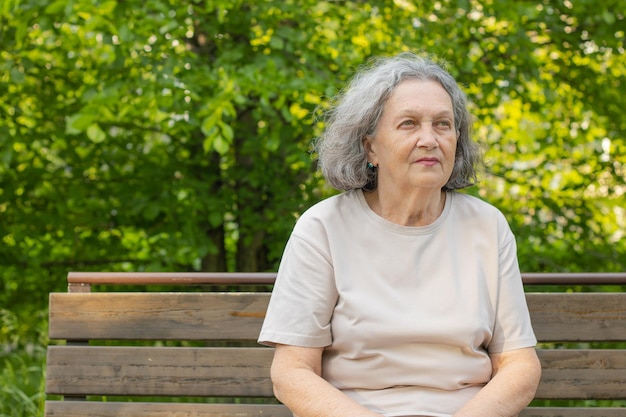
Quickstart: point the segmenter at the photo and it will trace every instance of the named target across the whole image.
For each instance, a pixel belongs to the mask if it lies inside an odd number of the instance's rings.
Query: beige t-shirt
[[[386,416],[450,416],[478,392],[490,378],[492,371],[489,354],[536,345],[524,296],[517,259],[514,237],[501,211],[475,197],[453,192],[448,193],[443,213],[433,224],[423,227],[407,227],[388,222],[369,208],[360,189],[326,199],[305,212],[298,221],[286,246],[259,342],[270,345],[276,343],[309,347],[325,347],[322,366],[325,379],[361,404]]]

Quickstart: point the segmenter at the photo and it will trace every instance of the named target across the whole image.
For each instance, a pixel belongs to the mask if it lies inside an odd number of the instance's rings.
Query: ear
[[[368,158],[367,158],[369,162],[376,166],[378,165],[378,163],[375,150],[375,141],[373,136],[371,135],[366,135],[362,140],[363,146],[367,154]]]

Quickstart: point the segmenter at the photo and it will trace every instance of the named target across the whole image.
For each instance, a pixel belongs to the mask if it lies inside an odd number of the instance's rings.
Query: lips
[[[439,159],[435,157],[424,157],[417,160],[416,159],[416,163],[428,166],[431,166],[436,164],[439,163]]]

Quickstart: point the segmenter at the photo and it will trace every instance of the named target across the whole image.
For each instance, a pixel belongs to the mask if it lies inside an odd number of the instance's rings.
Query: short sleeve
[[[338,298],[326,235],[321,224],[314,219],[302,217],[298,222],[285,248],[268,308],[258,341],[259,343],[267,345],[283,344],[306,347],[324,347],[332,344],[332,338],[330,321]]]
[[[510,233],[510,239],[501,247],[499,255],[499,276],[496,312],[496,318],[493,335],[488,347],[489,353],[500,353],[505,351],[535,346],[537,341],[532,328],[517,259],[517,249],[514,237]]]

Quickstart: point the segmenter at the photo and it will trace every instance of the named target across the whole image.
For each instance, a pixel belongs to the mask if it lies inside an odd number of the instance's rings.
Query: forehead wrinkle
[[[401,119],[407,117],[420,118],[420,119],[426,116],[435,119],[442,118],[447,118],[454,119],[454,113],[452,110],[448,109],[434,110],[434,112],[424,111],[422,109],[410,108],[400,109],[393,117],[393,120]],[[432,106],[428,106],[429,108]]]
[[[451,102],[443,102],[437,99],[434,103],[431,101],[427,103],[423,101],[417,102],[411,101],[412,97],[406,97],[402,98],[396,97],[395,103],[391,99],[386,103],[387,105],[383,108],[383,112],[389,110],[389,107],[395,107],[395,113],[398,115],[409,115],[429,113],[433,114],[436,116],[448,116],[452,117],[454,113]]]

